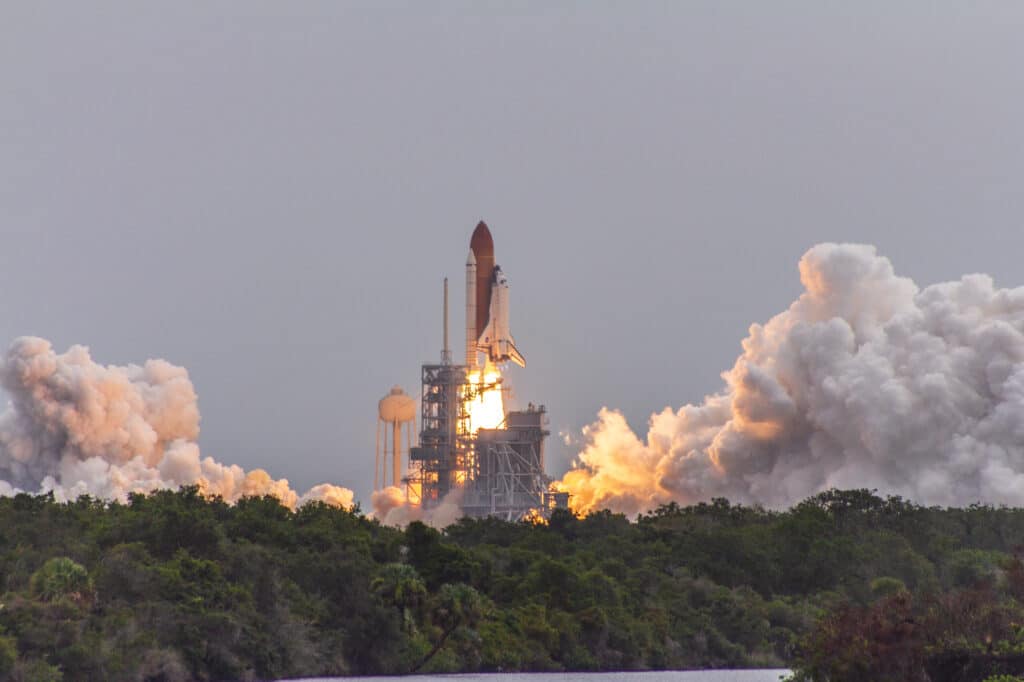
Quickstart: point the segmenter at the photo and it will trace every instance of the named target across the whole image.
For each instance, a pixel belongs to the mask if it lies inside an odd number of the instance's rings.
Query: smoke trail
[[[919,290],[913,281],[896,275],[890,262],[869,245],[823,244],[808,250],[799,263],[804,292],[789,308],[763,325],[752,325],[734,367],[723,374],[724,388],[701,403],[651,415],[646,441],[639,440],[619,413],[603,408],[596,422],[583,430],[588,442],[575,468],[561,481],[579,511],[605,507],[633,514],[668,501],[692,502],[718,496],[779,507],[828,488],[869,487],[927,504],[960,505],[977,501],[1024,506],[1024,289],[996,289],[990,276],[975,274]]]
[[[65,354],[56,354],[47,340],[31,337],[17,338],[0,364],[0,384],[10,398],[9,408],[0,416],[0,494],[10,495],[20,490],[31,492],[53,492],[58,500],[74,499],[83,494],[108,499],[125,499],[129,493],[196,484],[207,494],[217,494],[232,502],[245,495],[274,495],[290,508],[314,499],[345,507],[353,503],[353,492],[330,484],[317,485],[300,498],[283,479],[275,480],[261,469],[246,472],[238,466],[220,464],[210,457],[201,457],[197,442],[200,418],[195,391],[185,369],[161,360],[149,360],[142,366],[103,366],[93,362],[86,347],[73,345]]]

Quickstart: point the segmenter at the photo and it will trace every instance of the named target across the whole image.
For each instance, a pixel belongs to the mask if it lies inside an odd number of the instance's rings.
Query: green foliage
[[[87,598],[92,591],[90,578],[87,570],[81,565],[66,557],[55,557],[48,560],[32,576],[30,582],[30,592],[44,601],[55,601],[62,598],[69,598],[75,600],[81,600]]]
[[[379,595],[383,603],[393,606],[401,614],[403,628],[411,634],[417,630],[417,616],[427,596],[426,586],[414,568],[408,564],[396,563],[384,564],[377,577],[371,582],[371,587],[375,593]]]
[[[0,635],[0,679],[6,679],[14,668],[17,661],[17,648],[15,638]]]
[[[945,569],[946,584],[952,587],[970,587],[985,582],[995,581],[998,575],[1000,565],[1005,561],[1006,556],[998,552],[975,549],[964,549],[953,552],[949,557]]]
[[[961,509],[925,508],[862,490],[824,492],[787,511],[770,511],[720,500],[684,507],[672,503],[634,520],[604,510],[581,517],[559,511],[547,526],[465,518],[441,531],[416,522],[403,529],[388,528],[356,511],[316,503],[292,511],[270,497],[248,498],[233,506],[191,487],[132,496],[125,505],[84,498],[62,505],[49,496],[0,498],[0,679],[126,679],[203,680],[458,672],[674,669],[799,665],[798,676],[815,672],[818,680],[897,679],[946,650],[1012,658],[1024,655],[1024,568],[1012,555],[1024,542],[1024,511],[980,506]],[[932,639],[916,636],[906,623],[933,624],[946,620],[956,626],[935,627]],[[889,668],[870,667],[875,658],[890,660]]]
[[[901,580],[887,576],[882,576],[871,581],[870,586],[871,594],[875,597],[886,597],[906,591],[906,586]]]
[[[59,667],[50,664],[42,660],[35,659],[19,665],[14,672],[13,679],[19,682],[61,682],[64,678],[63,674]]]
[[[913,594],[903,589],[868,606],[849,603],[824,616],[804,640],[796,664],[795,680],[825,680],[840,682],[863,680],[931,680],[935,682],[981,680],[1002,675],[1024,673],[1024,605],[1016,598],[1022,585],[1016,584],[1024,572],[1019,559],[1006,566],[1007,580],[1000,588],[986,579],[969,588],[943,592],[928,592]]]

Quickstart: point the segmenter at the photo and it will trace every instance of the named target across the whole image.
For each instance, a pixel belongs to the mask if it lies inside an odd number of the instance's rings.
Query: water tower
[[[377,426],[377,444],[375,462],[375,490],[379,490],[389,485],[400,486],[402,454],[411,446],[415,424],[416,402],[397,385],[390,390],[389,394],[379,401],[379,418]],[[387,470],[389,430],[391,434],[392,475],[390,485],[388,481]]]

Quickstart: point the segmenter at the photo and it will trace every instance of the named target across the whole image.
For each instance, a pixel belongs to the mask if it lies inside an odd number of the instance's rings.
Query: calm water
[[[672,671],[609,673],[532,673],[441,675],[422,675],[403,677],[373,677],[359,678],[360,682],[468,682],[779,682],[780,678],[788,674],[788,670],[717,670],[715,671]],[[334,682],[353,678],[310,678],[303,682]]]

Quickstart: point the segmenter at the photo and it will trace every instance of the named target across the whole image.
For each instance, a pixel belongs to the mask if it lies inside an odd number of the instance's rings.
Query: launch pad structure
[[[474,517],[496,517],[511,521],[520,520],[534,515],[545,517],[555,508],[568,506],[568,494],[550,490],[550,479],[544,474],[544,440],[549,433],[545,428],[546,412],[543,406],[530,406],[525,411],[509,411],[499,428],[481,429],[471,433],[467,407],[480,391],[495,389],[494,385],[474,384],[467,381],[466,365],[428,364],[422,366],[421,425],[419,445],[410,449],[410,460],[413,470],[406,480],[411,501],[426,510],[435,508],[447,500],[460,507],[463,515]]]
[[[525,362],[508,332],[508,284],[498,265],[494,264],[493,243],[487,226],[481,221],[473,235],[467,266],[466,309],[466,365],[452,364],[448,341],[448,293],[447,278],[444,287],[444,344],[439,364],[424,364],[421,369],[421,428],[418,446],[409,449],[410,471],[404,480],[409,501],[427,511],[445,504],[457,505],[464,516],[501,518],[509,521],[548,516],[554,508],[568,508],[568,494],[554,490],[545,472],[544,441],[547,436],[545,407],[530,404],[526,410],[504,412],[502,423],[474,428],[471,407],[486,394],[503,390],[500,372],[486,373],[478,363],[480,353],[484,353],[487,363]]]

